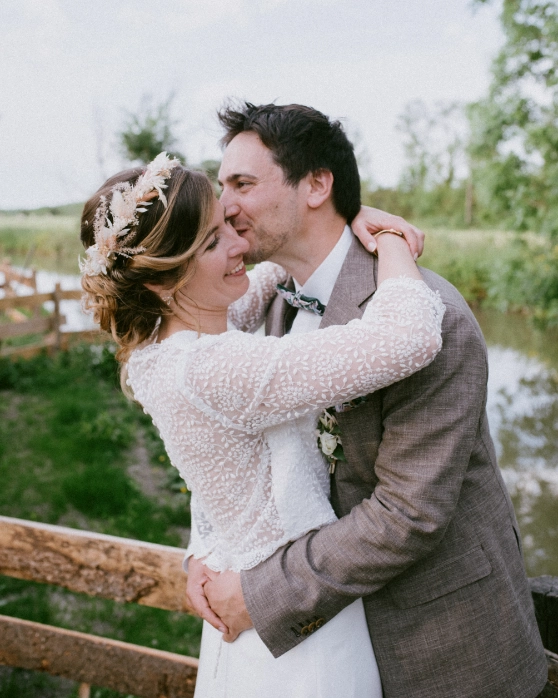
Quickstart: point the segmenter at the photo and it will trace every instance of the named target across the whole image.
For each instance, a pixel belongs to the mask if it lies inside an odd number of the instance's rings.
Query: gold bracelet
[[[373,235],[374,238],[376,238],[382,234],[387,233],[395,234],[396,235],[404,238],[404,234],[400,231],[398,231],[392,228],[388,229],[384,229]]]

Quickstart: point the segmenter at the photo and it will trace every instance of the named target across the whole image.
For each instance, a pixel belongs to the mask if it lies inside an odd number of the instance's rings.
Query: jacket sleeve
[[[329,620],[356,598],[374,593],[403,571],[430,553],[440,541],[454,513],[486,400],[487,360],[483,338],[473,319],[458,306],[447,303],[442,329],[443,347],[435,361],[422,371],[383,390],[382,422],[383,434],[376,462],[369,464],[378,479],[372,496],[354,507],[347,516],[288,545],[254,568],[241,573],[242,587],[247,607],[257,632],[273,654],[279,656],[304,639],[293,632],[300,620],[317,616]]]

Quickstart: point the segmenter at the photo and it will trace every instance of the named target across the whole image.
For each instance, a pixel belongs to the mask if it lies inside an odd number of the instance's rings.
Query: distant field
[[[80,205],[72,205],[65,208],[64,215],[41,214],[36,211],[30,214],[18,213],[0,213],[0,258],[9,257],[14,264],[22,265],[30,253],[34,249],[30,263],[35,268],[66,273],[78,273],[77,260],[78,255],[84,252],[79,240],[79,215]],[[462,263],[466,265],[465,257],[470,258],[470,262],[487,261],[487,256],[494,259],[505,247],[514,235],[503,231],[467,230],[452,230],[448,228],[431,228],[425,223],[423,227],[427,235],[425,253],[420,263],[444,274],[450,258],[459,256]],[[67,213],[68,209],[73,211],[73,216]]]
[[[0,213],[0,259],[9,258],[14,265],[23,265],[27,260],[27,266],[63,273],[79,273],[77,259],[83,249],[79,240],[79,215],[44,215],[16,213],[14,214]]]

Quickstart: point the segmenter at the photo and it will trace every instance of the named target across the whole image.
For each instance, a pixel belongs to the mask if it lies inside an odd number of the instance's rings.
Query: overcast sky
[[[137,111],[142,95],[151,94],[157,103],[175,91],[174,110],[181,149],[192,163],[219,155],[216,110],[227,97],[245,98],[256,103],[305,103],[346,122],[350,134],[358,131],[371,158],[370,172],[377,184],[395,184],[403,163],[400,137],[394,126],[407,101],[472,100],[482,96],[488,87],[490,63],[502,41],[497,15],[500,3],[473,11],[469,0],[215,0],[168,0],[164,3],[137,0],[0,0],[0,209],[53,205],[83,200],[124,164],[113,135],[123,123],[125,111]],[[104,150],[104,162],[99,165],[99,146]]]

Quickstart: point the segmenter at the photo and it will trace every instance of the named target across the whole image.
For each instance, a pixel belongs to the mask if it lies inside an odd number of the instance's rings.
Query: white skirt
[[[358,599],[295,647],[278,658],[274,658],[254,629],[243,632],[234,643],[225,643],[220,632],[204,621],[195,698],[382,698],[382,690],[377,666],[367,627],[362,600]]]

